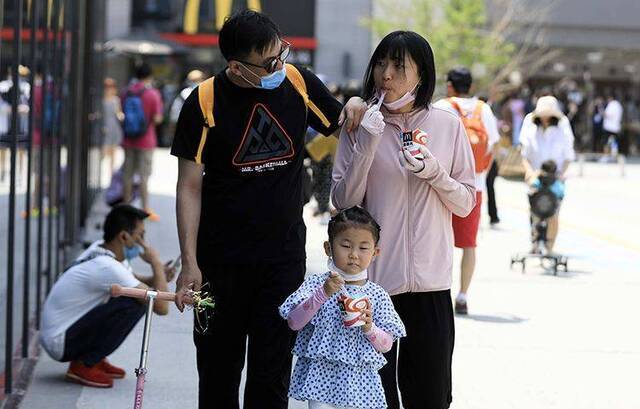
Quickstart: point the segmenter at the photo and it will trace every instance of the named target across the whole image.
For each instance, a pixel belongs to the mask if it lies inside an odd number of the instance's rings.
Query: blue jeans
[[[146,311],[146,305],[128,297],[110,298],[107,303],[97,306],[79,319],[65,332],[65,348],[62,361],[80,361],[87,366],[93,366],[116,350],[123,342]]]

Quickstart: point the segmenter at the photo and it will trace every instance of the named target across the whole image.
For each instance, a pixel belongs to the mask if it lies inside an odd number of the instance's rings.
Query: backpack
[[[124,99],[123,106],[124,119],[122,125],[125,138],[136,139],[141,138],[146,132],[148,124],[144,112],[144,106],[142,96],[146,90],[144,88],[137,92],[130,90],[127,91]]]
[[[470,114],[462,109],[458,103],[452,98],[446,99],[458,113],[465,129],[470,142],[475,162],[475,173],[481,173],[488,169],[491,163],[492,157],[488,143],[488,134],[484,125],[481,114],[485,102],[477,101],[474,111]]]
[[[201,164],[202,155],[206,142],[209,129],[215,127],[215,121],[213,113],[214,103],[214,77],[210,77],[198,85],[198,96],[200,108],[204,119],[204,125],[202,131],[199,146],[195,158],[196,163]],[[321,121],[324,126],[329,127],[331,123],[318,107],[310,100],[307,91],[306,84],[302,75],[296,67],[291,64],[286,64],[286,77],[304,101],[306,109],[312,111]]]

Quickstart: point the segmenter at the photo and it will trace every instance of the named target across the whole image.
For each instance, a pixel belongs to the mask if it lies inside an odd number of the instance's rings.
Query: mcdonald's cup
[[[357,327],[365,325],[364,321],[359,318],[362,312],[369,307],[370,303],[366,295],[360,295],[352,297],[341,295],[339,299],[339,307],[342,313],[344,325],[348,328]]]

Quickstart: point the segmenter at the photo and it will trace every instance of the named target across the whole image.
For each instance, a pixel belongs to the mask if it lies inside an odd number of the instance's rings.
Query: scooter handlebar
[[[142,289],[140,288],[123,287],[117,284],[113,284],[111,287],[111,297],[118,297],[122,296],[134,298],[139,298],[144,299],[148,298],[148,292],[153,290]],[[171,301],[175,301],[175,293],[171,292],[156,291],[157,294],[155,298],[159,300]]]

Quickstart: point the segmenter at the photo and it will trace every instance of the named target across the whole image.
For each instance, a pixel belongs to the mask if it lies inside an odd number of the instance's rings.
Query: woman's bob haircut
[[[420,80],[416,93],[416,97],[414,103],[414,109],[428,108],[432,100],[435,87],[436,77],[434,55],[431,47],[427,40],[415,32],[409,31],[394,31],[384,37],[375,50],[371,58],[364,77],[363,84],[363,97],[368,102],[376,96],[376,89],[373,74],[374,69],[378,61],[388,58],[399,63],[404,67],[405,56],[407,52],[416,65]]]

